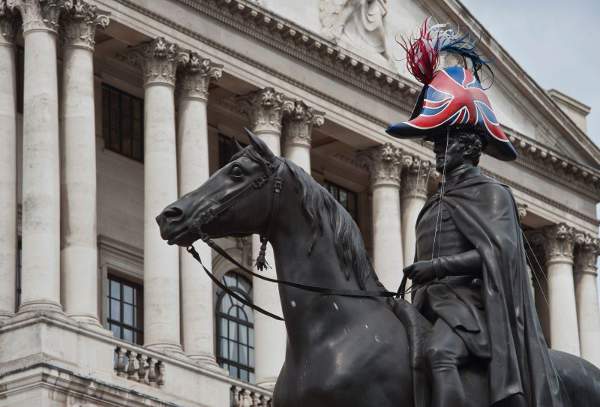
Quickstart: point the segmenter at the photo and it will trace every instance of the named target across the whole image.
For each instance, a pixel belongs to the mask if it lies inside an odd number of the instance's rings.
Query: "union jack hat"
[[[477,55],[471,42],[467,41],[467,36],[462,36],[449,29],[443,29],[446,25],[438,24],[430,27],[428,18],[421,28],[419,37],[410,41],[405,41],[403,46],[407,53],[407,68],[424,85],[409,121],[393,124],[385,132],[399,138],[416,138],[421,137],[431,139],[444,134],[448,128],[469,128],[481,135],[485,140],[485,153],[507,162],[516,159],[517,152],[501,128],[477,75],[478,70],[487,63]],[[439,70],[436,69],[439,55],[443,51],[456,54],[471,61],[475,74],[470,70],[458,65]]]

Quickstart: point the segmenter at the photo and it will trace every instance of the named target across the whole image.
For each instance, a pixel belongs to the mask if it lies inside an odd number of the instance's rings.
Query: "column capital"
[[[199,54],[190,51],[182,53],[181,62],[178,92],[179,97],[186,98],[199,99],[204,101],[208,101],[209,86],[212,80],[218,80],[222,77],[223,65],[214,63],[210,59],[201,57]]]
[[[141,68],[143,72],[145,87],[156,84],[175,86],[177,65],[185,59],[185,53],[181,52],[177,44],[169,42],[164,37],[158,37],[150,41],[142,43],[131,48],[127,56],[130,63]]]
[[[67,0],[2,0],[2,3],[5,3],[9,9],[18,9],[21,15],[23,23],[23,31],[24,35],[32,31],[47,31],[56,34],[58,30],[60,14],[63,10],[71,5],[73,1]]]
[[[517,203],[517,211],[520,222],[527,214],[528,212],[528,205],[523,203]]]
[[[577,232],[575,238],[576,245],[575,250],[575,273],[582,273],[597,274],[597,259],[600,254],[600,239],[597,238],[585,233]]]
[[[420,158],[416,156],[404,155],[402,158],[402,175],[403,179],[401,195],[405,198],[412,198],[410,197],[425,199],[427,198],[428,185],[432,169],[435,170],[431,162]]]
[[[358,154],[358,159],[359,163],[369,170],[371,178],[371,186],[374,187],[387,184],[399,187],[401,183],[402,157],[402,152],[400,148],[393,146],[390,142],[385,144],[367,149]]]
[[[312,128],[322,126],[325,122],[325,113],[314,109],[301,100],[294,100],[292,109],[288,111],[284,120],[285,124],[284,131],[286,144],[310,147],[311,143]]]
[[[294,102],[288,98],[282,93],[276,91],[273,87],[268,87],[237,98],[238,106],[239,110],[248,117],[251,123],[251,127],[256,131],[268,131],[279,132],[281,131],[283,115],[292,111],[294,107]]]
[[[558,258],[562,258],[572,262],[575,243],[575,234],[573,228],[563,223],[550,226],[544,228],[544,249],[547,262],[551,262]]]
[[[14,44],[15,38],[19,28],[19,23],[20,23],[18,14],[14,8],[9,6],[6,0],[0,0],[0,45],[6,45],[13,46]]]
[[[74,0],[65,7],[64,21],[61,30],[63,45],[69,47],[78,47],[88,49],[93,51],[95,43],[95,37],[96,27],[106,28],[110,23],[109,13],[98,10],[96,6],[89,3],[83,0]]]

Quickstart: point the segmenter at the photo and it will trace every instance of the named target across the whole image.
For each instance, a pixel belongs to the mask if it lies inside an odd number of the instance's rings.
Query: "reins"
[[[256,264],[257,268],[262,271],[268,266],[266,259],[266,247],[272,231],[273,220],[279,210],[281,193],[283,189],[283,179],[278,176],[282,164],[280,163],[276,168],[270,167],[269,174],[259,178],[227,199],[216,209],[210,208],[200,215],[199,224],[195,226],[200,235],[200,239],[211,248],[246,274],[268,282],[277,284],[323,295],[333,295],[357,298],[404,298],[406,282],[406,277],[404,277],[397,293],[385,290],[379,291],[368,291],[349,289],[335,289],[315,286],[267,277],[251,270],[235,259],[221,247],[201,231],[201,225],[213,220],[231,206],[235,200],[252,188],[256,190],[260,189],[272,179],[274,183],[272,200],[267,223],[266,233],[260,236],[261,246]],[[204,266],[198,253],[191,244],[186,249],[201,266],[210,279],[221,289],[245,305],[265,315],[277,320],[284,321],[282,317],[272,313],[258,306],[231,290]]]

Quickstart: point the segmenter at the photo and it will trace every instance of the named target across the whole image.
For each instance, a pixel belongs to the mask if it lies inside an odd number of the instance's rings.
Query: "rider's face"
[[[449,172],[456,168],[465,162],[464,154],[465,150],[465,146],[461,143],[457,137],[449,136],[449,141],[446,136],[442,137],[439,137],[434,140],[434,145],[433,150],[436,156],[436,170],[441,174],[444,170],[445,165],[445,172]]]

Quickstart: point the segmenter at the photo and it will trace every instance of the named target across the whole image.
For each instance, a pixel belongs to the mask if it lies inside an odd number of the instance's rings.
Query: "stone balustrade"
[[[232,385],[231,390],[231,407],[272,407],[272,400],[269,393],[260,391],[256,389],[240,385]]]
[[[114,369],[117,375],[138,382],[161,387],[165,382],[165,364],[155,358],[138,351],[119,345],[115,347]]]

